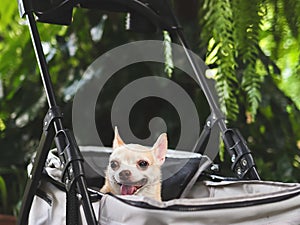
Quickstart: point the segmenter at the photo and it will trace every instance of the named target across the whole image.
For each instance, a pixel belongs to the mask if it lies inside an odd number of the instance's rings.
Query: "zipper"
[[[281,196],[271,197],[263,199],[250,200],[241,202],[232,202],[216,204],[212,205],[210,204],[204,205],[206,204],[196,205],[180,205],[180,204],[168,206],[164,208],[156,206],[149,204],[150,203],[136,201],[123,199],[117,196],[110,194],[112,196],[120,201],[130,205],[133,206],[146,209],[155,210],[160,210],[179,211],[188,212],[199,211],[210,210],[234,208],[246,207],[265,204],[272,203],[280,201],[283,201],[294,197],[300,194],[300,190],[298,190],[291,193],[289,193]]]

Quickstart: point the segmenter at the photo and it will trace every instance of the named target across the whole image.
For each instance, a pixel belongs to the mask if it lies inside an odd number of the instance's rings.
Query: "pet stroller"
[[[207,68],[204,63],[189,51],[184,36],[167,0],[62,0],[56,1],[18,0],[21,17],[26,16],[46,93],[49,106],[49,110],[45,117],[42,137],[35,158],[32,171],[26,187],[18,224],[102,224],[300,224],[300,184],[295,183],[289,184],[277,182],[261,181],[257,172],[251,153],[239,132],[226,127],[225,120],[218,106],[212,81],[205,78],[204,72]],[[164,202],[158,202],[145,197],[135,196],[117,196],[109,194],[104,194],[87,187],[96,180],[96,187],[105,179],[99,175],[107,163],[111,148],[90,146],[78,147],[73,134],[63,127],[62,121],[63,117],[56,102],[34,15],[42,22],[61,24],[70,24],[72,19],[72,11],[75,6],[121,12],[129,12],[134,20],[132,24],[138,26],[139,22],[144,22],[140,28],[163,29],[177,37],[181,45],[179,52],[185,56],[184,65],[188,65],[202,89],[211,109],[211,113],[192,153],[169,150],[163,170],[162,198]],[[216,132],[221,132],[224,143],[233,162],[232,169],[237,178],[233,179],[224,178],[212,175],[210,181],[199,180],[201,173],[211,165],[210,156],[199,154],[218,139]],[[50,151],[54,139],[57,148]],[[151,47],[161,44],[153,41]]]

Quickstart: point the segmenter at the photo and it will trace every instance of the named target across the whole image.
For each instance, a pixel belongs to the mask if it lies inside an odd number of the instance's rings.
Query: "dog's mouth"
[[[147,178],[144,178],[139,181],[135,182],[130,182],[118,183],[119,186],[120,184],[120,191],[121,195],[133,195],[147,183]]]

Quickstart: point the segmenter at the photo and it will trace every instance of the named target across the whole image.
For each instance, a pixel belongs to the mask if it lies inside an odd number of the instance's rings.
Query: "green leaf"
[[[7,205],[8,207],[7,200],[7,189],[5,181],[3,177],[1,175],[0,178],[0,191],[1,201],[0,201],[3,208],[3,211],[6,212],[7,210]]]
[[[164,43],[164,48],[165,66],[164,71],[167,73],[168,77],[172,77],[172,74],[174,69],[174,65],[172,57],[172,49],[171,45],[172,41],[170,36],[168,32],[167,31],[163,31]]]

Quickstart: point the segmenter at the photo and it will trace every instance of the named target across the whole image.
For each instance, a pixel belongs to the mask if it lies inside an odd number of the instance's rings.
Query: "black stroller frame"
[[[77,194],[80,194],[85,215],[88,224],[97,224],[96,217],[91,204],[90,196],[83,168],[83,159],[73,133],[63,127],[63,116],[57,104],[45,56],[42,47],[35,16],[42,22],[61,24],[67,25],[71,23],[73,7],[78,6],[85,8],[95,8],[112,11],[121,12],[127,12],[132,14],[132,18],[140,19],[145,18],[145,22],[152,31],[158,28],[163,30],[167,30],[172,36],[177,38],[184,50],[186,56],[206,97],[211,109],[211,115],[209,116],[197,142],[194,148],[194,152],[200,152],[204,150],[207,144],[212,128],[216,123],[220,129],[225,146],[232,160],[232,169],[238,179],[247,179],[260,180],[259,176],[257,172],[253,158],[247,145],[240,133],[236,130],[227,128],[224,117],[219,108],[217,103],[213,97],[204,77],[204,71],[202,71],[189,51],[189,48],[181,28],[172,10],[168,0],[60,0],[55,3],[51,0],[41,1],[37,0],[18,0],[20,15],[22,17],[26,17],[44,88],[46,93],[49,109],[43,121],[43,133],[38,147],[32,172],[27,183],[24,195],[20,214],[18,224],[23,225],[27,224],[30,210],[34,196],[38,188],[42,173],[48,153],[54,139],[61,162],[64,166],[64,171],[62,180],[65,184],[69,205],[67,202],[67,224],[77,224],[76,219],[76,206],[78,209]],[[142,26],[143,29],[148,26]]]

